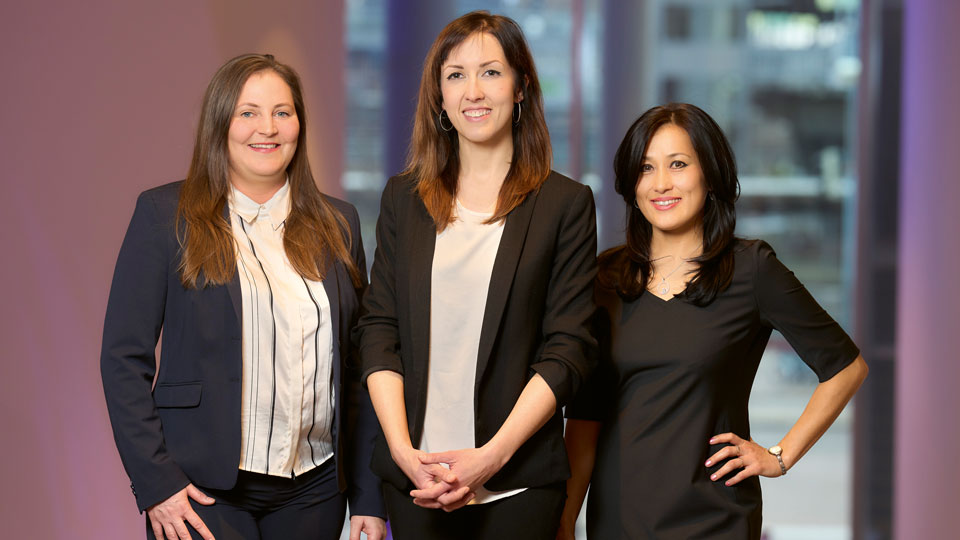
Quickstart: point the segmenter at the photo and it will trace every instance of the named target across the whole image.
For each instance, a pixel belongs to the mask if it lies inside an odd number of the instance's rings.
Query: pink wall
[[[247,52],[271,52],[300,71],[305,86],[310,124],[311,160],[322,189],[337,193],[342,164],[345,105],[342,1],[262,3],[228,0],[148,2],[60,1],[5,3],[0,21],[0,41],[4,58],[0,100],[3,204],[0,208],[0,243],[3,247],[2,282],[7,288],[0,306],[0,456],[0,478],[4,479],[0,512],[4,538],[56,539],[142,538],[143,526],[112,440],[99,381],[98,358],[105,304],[115,258],[138,193],[147,187],[182,178],[186,171],[202,92],[216,68],[230,57]]]
[[[955,461],[960,454],[960,390],[960,331],[960,234],[960,213],[956,210],[960,199],[960,163],[957,158],[960,138],[960,62],[957,58],[960,41],[956,26],[960,19],[960,3],[937,0],[910,0],[903,3],[905,11],[901,129],[900,212],[895,440],[894,527],[897,539],[960,538],[957,511],[960,506],[960,470]]]

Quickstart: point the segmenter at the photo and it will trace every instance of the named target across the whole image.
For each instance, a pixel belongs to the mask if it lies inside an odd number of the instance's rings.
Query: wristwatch
[[[782,448],[778,445],[768,448],[768,452],[776,457],[779,463],[782,475],[786,475],[787,471],[781,455],[782,453]]]

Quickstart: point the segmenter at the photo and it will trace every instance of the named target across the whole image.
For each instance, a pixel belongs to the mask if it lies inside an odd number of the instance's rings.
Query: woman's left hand
[[[737,469],[742,469],[732,478],[725,482],[725,486],[731,486],[751,476],[777,477],[783,475],[777,457],[769,453],[767,449],[750,440],[745,440],[733,433],[724,433],[714,436],[709,440],[709,444],[716,444],[727,443],[728,445],[721,449],[708,459],[705,464],[708,468],[724,460],[727,460],[722,467],[710,476],[712,482],[720,479]]]
[[[424,454],[418,457],[422,464],[447,464],[457,477],[454,488],[468,487],[470,489],[464,494],[463,490],[453,489],[446,492],[435,493],[433,488],[411,491],[415,504],[428,508],[441,508],[446,511],[452,511],[465,505],[471,500],[478,489],[502,467],[504,462],[498,458],[492,450],[485,447],[475,449],[466,449],[437,453]]]

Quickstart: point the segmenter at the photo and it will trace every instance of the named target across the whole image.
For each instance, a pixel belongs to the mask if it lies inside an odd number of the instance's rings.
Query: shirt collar
[[[284,223],[290,209],[289,190],[289,184],[287,180],[282,187],[267,201],[262,204],[257,203],[238,190],[235,186],[231,186],[231,191],[229,203],[231,210],[237,214],[249,224],[254,223],[261,215],[267,216],[274,230],[279,229]]]

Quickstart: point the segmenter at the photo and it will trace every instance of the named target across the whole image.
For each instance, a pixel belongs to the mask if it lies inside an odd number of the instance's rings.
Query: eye
[[[653,171],[653,167],[650,163],[646,163],[641,166],[641,172],[645,172],[644,173]]]
[[[463,74],[459,72],[452,72],[445,78],[448,80],[462,79],[463,78]]]
[[[485,77],[486,76],[493,77],[501,75],[501,72],[495,69],[489,69],[484,72]]]
[[[687,165],[688,164],[680,160],[675,160],[670,164],[671,168],[677,169],[681,169],[686,167]]]
[[[244,111],[240,113],[239,112],[239,116],[245,118],[250,118],[254,116],[254,113],[251,111]]]
[[[275,114],[278,116],[285,118],[287,118],[292,116],[290,112],[286,111],[279,111]]]

